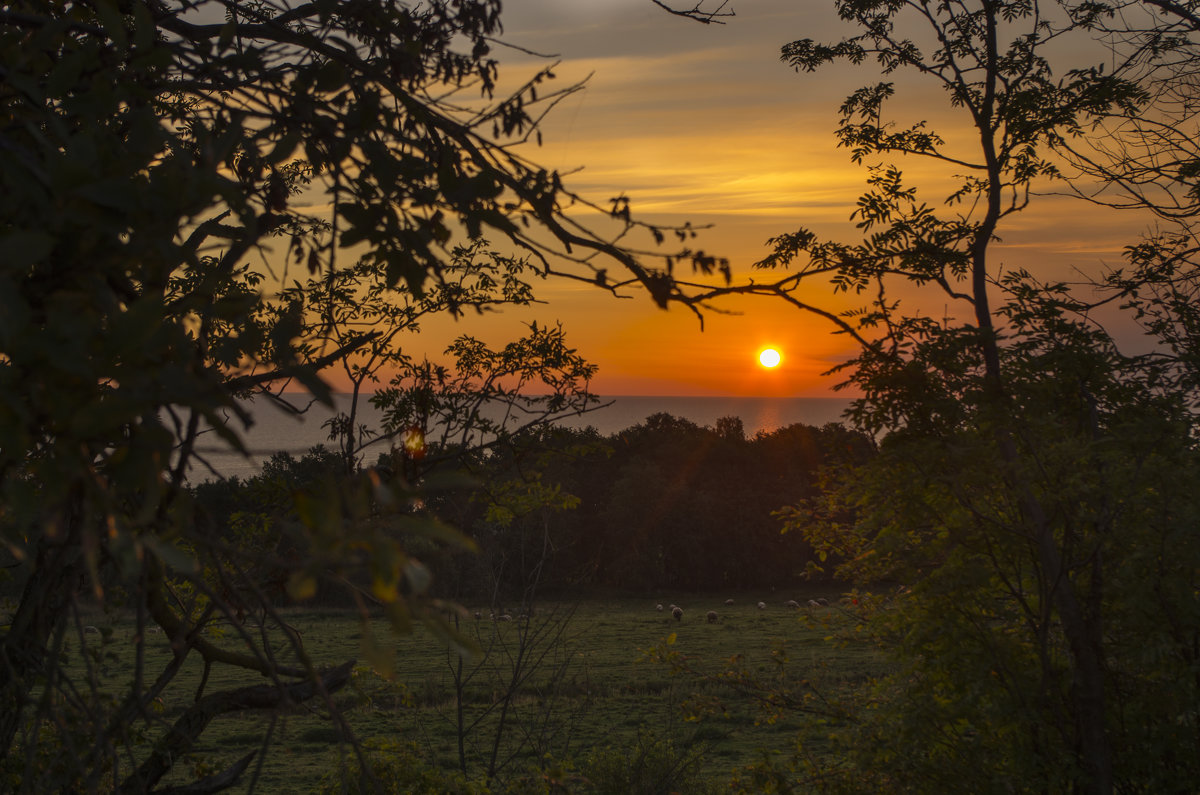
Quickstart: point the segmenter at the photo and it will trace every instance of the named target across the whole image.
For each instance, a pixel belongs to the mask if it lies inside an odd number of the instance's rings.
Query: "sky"
[[[586,88],[561,102],[542,124],[543,144],[524,154],[567,175],[567,187],[602,204],[617,194],[630,197],[633,214],[650,222],[710,225],[692,245],[731,260],[737,279],[753,277],[752,264],[767,254],[769,237],[807,226],[830,238],[852,241],[856,235],[849,218],[867,175],[834,140],[838,106],[850,91],[879,79],[874,68],[841,65],[815,74],[798,74],[779,60],[780,46],[798,38],[837,39],[849,32],[823,0],[730,0],[735,16],[721,25],[703,25],[668,14],[647,0],[508,0],[503,9],[504,40],[534,52],[554,54],[559,85],[586,80]],[[536,287],[544,303],[533,310],[435,323],[422,334],[432,344],[465,332],[495,343],[518,336],[527,321],[562,322],[572,345],[600,368],[591,388],[601,395],[828,396],[840,378],[821,374],[855,354],[853,344],[824,321],[768,298],[720,302],[700,321],[682,306],[660,311],[643,294],[623,301],[590,286],[554,279]],[[1119,252],[1135,238],[1140,221],[1067,199],[1047,197],[1005,229],[999,262],[1062,277],[1119,263]],[[928,120],[951,138],[963,125],[935,87],[900,82],[897,112]],[[946,196],[949,175],[920,160],[899,163],[932,203]],[[502,77],[520,80],[547,62],[498,47]],[[863,303],[818,286],[806,298],[839,312]],[[769,370],[758,365],[758,352],[772,346],[783,356],[780,366]],[[922,310],[940,316],[953,308],[929,305]]]

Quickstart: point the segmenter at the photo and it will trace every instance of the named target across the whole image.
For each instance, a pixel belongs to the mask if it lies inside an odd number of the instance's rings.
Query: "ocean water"
[[[842,398],[774,398],[659,396],[618,396],[602,399],[607,405],[584,414],[565,418],[558,424],[577,428],[594,427],[602,435],[610,435],[642,422],[650,415],[663,412],[689,420],[701,426],[713,426],[722,417],[732,416],[741,418],[747,436],[799,423],[818,426],[839,421],[850,400]],[[213,436],[211,442],[202,441],[197,450],[221,476],[247,477],[256,474],[264,461],[276,452],[285,451],[298,456],[318,444],[329,444],[328,429],[321,426],[334,414],[328,407],[313,403],[302,415],[292,415],[263,401],[247,404],[254,417],[255,424],[245,436],[250,457],[230,452]],[[363,398],[359,408],[360,423],[377,427],[380,414]],[[197,482],[215,477],[212,471],[201,467],[192,469],[190,479]],[[338,409],[348,407],[349,395],[337,395]]]

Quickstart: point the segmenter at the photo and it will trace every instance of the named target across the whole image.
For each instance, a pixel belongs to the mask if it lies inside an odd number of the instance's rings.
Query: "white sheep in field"
[[[789,600],[784,603],[785,608],[786,607],[797,609],[800,607],[799,603],[794,600]]]
[[[734,599],[730,598],[724,601],[726,606],[731,606],[735,604]]]
[[[767,606],[765,602],[761,601],[760,600],[757,604],[757,608],[760,610],[765,610]]]
[[[829,606],[829,603],[827,599],[823,597],[819,597],[816,601],[822,606]]]
[[[100,629],[95,626],[89,625],[84,627],[84,634],[101,634]]]
[[[664,606],[661,603],[657,604],[655,609],[660,612],[664,611]]]
[[[498,617],[497,621],[498,620],[504,622],[509,622],[513,621],[513,617],[508,614],[503,614]]]
[[[810,599],[807,603],[808,607],[813,608],[822,606],[816,600]]]
[[[708,611],[706,615],[706,619],[708,624],[714,624],[718,622],[718,615],[716,611]]]
[[[677,606],[672,606],[672,615],[677,621],[681,621],[683,615],[683,609]]]

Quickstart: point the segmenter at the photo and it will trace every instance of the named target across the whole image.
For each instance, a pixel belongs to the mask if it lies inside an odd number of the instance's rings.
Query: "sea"
[[[714,426],[718,419],[731,416],[741,418],[747,437],[761,431],[768,432],[797,423],[817,426],[841,421],[850,399],[827,397],[716,397],[670,396],[616,396],[601,399],[600,407],[580,415],[572,415],[557,421],[561,425],[576,428],[594,427],[601,435],[608,436],[643,422],[647,417],[657,413],[667,413],[702,426]],[[300,414],[292,414],[261,400],[244,404],[254,417],[254,424],[244,436],[249,452],[248,457],[219,445],[214,435],[209,443],[203,437],[197,449],[209,466],[194,466],[189,475],[189,481],[198,482],[219,477],[251,477],[259,471],[263,462],[276,452],[287,452],[298,457],[319,443],[329,445],[328,429],[322,426],[333,414],[349,406],[350,395],[336,395],[334,410],[296,395],[286,396],[292,404],[307,410]],[[378,427],[379,413],[360,396],[359,423]]]

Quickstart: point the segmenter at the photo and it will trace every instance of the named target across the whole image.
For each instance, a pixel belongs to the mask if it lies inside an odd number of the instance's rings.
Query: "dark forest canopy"
[[[630,592],[759,590],[800,584],[813,558],[811,547],[796,535],[783,535],[776,510],[817,496],[822,470],[861,464],[874,454],[871,440],[838,424],[816,427],[798,424],[745,437],[740,419],[728,416],[709,428],[663,412],[625,430],[603,438],[594,431],[551,427],[514,437],[487,457],[443,455],[443,466],[469,475],[472,487],[428,500],[425,509],[449,521],[478,544],[478,553],[447,555],[430,548],[412,551],[434,571],[433,593],[452,599],[520,601],[537,565],[542,592],[574,597],[603,588]],[[205,483],[194,488],[197,504],[216,534],[227,534],[251,524],[286,548],[291,509],[287,496],[297,490],[319,488],[323,479],[343,466],[338,453],[317,447],[299,458],[277,453],[256,477]],[[325,599],[345,599],[330,588],[321,589]],[[386,456],[378,465],[392,465]]]

